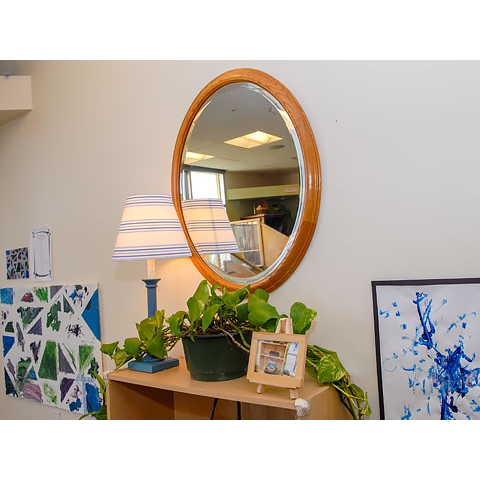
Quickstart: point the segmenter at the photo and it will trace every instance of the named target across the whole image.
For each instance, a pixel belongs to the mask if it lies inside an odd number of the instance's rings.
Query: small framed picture
[[[32,268],[33,278],[38,281],[49,281],[53,280],[52,259],[52,231],[48,228],[41,228],[30,231],[30,246],[32,253]]]
[[[251,382],[261,385],[275,386],[293,389],[299,388],[303,385],[303,381],[305,370],[307,339],[306,335],[262,332],[253,332],[247,372],[247,379]]]

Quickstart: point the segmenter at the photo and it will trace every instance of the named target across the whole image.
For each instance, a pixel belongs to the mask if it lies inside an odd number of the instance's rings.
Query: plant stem
[[[231,333],[219,327],[218,327],[220,331],[221,331],[231,339],[236,346],[248,353],[250,352],[250,350],[236,340]]]

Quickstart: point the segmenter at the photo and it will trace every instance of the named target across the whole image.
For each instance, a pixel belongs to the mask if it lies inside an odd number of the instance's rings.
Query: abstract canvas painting
[[[385,419],[456,420],[480,419],[480,387],[479,383],[480,363],[480,278],[464,279],[373,281],[372,286],[374,309],[377,364],[380,406],[380,418]]]
[[[101,344],[98,284],[78,284],[37,287],[0,288],[5,386],[6,395],[28,400],[84,414],[100,409],[101,401],[98,385],[94,373],[101,374]]]

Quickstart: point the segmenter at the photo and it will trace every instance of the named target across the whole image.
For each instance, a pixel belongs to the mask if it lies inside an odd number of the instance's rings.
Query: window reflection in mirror
[[[212,169],[192,168],[186,165],[185,164],[182,174],[182,191],[185,192],[183,196],[184,199],[218,198],[223,200],[224,205],[226,197],[225,192],[224,171]]]

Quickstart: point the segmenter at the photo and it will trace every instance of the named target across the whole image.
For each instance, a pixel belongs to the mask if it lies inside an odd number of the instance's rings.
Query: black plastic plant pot
[[[190,337],[182,337],[182,342],[184,350],[186,364],[192,379],[196,380],[209,382],[230,380],[244,376],[247,372],[249,355],[246,351],[241,348],[230,338],[223,334],[217,334],[213,335],[196,335],[193,342]],[[250,344],[251,340],[251,331],[243,335],[246,341]],[[239,334],[234,334],[233,336],[237,342],[241,344],[242,342]]]

